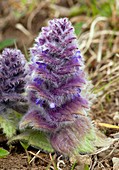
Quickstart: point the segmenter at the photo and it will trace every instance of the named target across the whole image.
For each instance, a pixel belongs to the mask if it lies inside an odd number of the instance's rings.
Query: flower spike
[[[93,144],[95,137],[95,131],[92,125],[91,121],[85,114],[90,107],[90,103],[88,99],[90,94],[85,95],[85,88],[88,84],[84,71],[84,65],[83,58],[79,49],[78,50],[78,45],[71,22],[66,18],[62,18],[60,19],[54,19],[48,22],[48,26],[43,28],[41,32],[35,41],[34,47],[30,49],[31,57],[30,66],[31,72],[31,76],[29,81],[27,85],[27,91],[29,102],[30,107],[28,112],[22,119],[20,124],[20,128],[23,129],[27,126],[30,126],[35,129],[39,129],[41,131],[46,131],[48,136],[47,136],[52,145],[54,149],[66,155],[92,152],[95,148]]]
[[[17,102],[25,100],[24,99],[22,95],[20,95],[24,92],[24,88],[26,83],[25,76],[26,78],[26,61],[24,55],[20,52],[22,51],[15,49],[11,49],[8,48],[4,49],[1,56],[0,57],[0,105],[6,105],[6,107],[11,104],[11,105],[15,105]]]

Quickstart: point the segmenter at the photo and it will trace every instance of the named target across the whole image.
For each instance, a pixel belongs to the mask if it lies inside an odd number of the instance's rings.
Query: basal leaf
[[[9,153],[7,150],[6,150],[2,148],[0,148],[0,158],[2,158],[10,154]]]
[[[9,113],[6,112],[0,115],[0,128],[2,128],[3,132],[6,136],[6,137],[10,138],[14,135],[15,135],[18,125],[18,124],[20,120],[20,114],[16,112],[15,112],[12,110],[10,110]]]
[[[27,129],[27,130],[18,135],[11,138],[8,142],[9,145],[11,143],[18,140],[21,141],[27,141],[28,143],[28,145],[30,145],[36,148],[38,148],[43,149],[43,150],[48,152],[52,152],[54,151],[49,141],[48,140],[48,139],[45,133],[40,131],[29,129]]]

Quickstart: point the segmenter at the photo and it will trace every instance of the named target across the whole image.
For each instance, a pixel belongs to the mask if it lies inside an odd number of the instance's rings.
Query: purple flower
[[[62,19],[56,19],[49,21],[48,26],[43,28],[41,32],[35,41],[34,47],[30,49],[31,55],[31,60],[30,64],[31,72],[31,76],[29,81],[27,85],[27,90],[29,101],[30,108],[28,112],[21,121],[20,126],[21,130],[27,126],[30,126],[39,130],[48,132],[50,137],[49,139],[53,147],[58,151],[64,154],[74,154],[79,152],[84,153],[93,151],[92,143],[94,132],[91,122],[86,116],[79,116],[78,114],[80,113],[84,115],[87,109],[89,109],[89,104],[88,97],[82,95],[83,90],[87,82],[83,68],[84,68],[83,59],[79,50],[75,35],[74,34],[74,30],[71,24],[66,17]],[[82,146],[84,142],[87,146],[86,147]],[[65,149],[64,141],[67,147]]]
[[[2,105],[2,104],[7,106],[10,104],[15,105],[18,103],[16,102],[23,101],[24,99],[22,95],[21,95],[24,91],[24,87],[26,83],[25,76],[26,78],[26,60],[24,56],[21,52],[22,51],[15,49],[13,49],[5,48],[0,57],[0,105]]]

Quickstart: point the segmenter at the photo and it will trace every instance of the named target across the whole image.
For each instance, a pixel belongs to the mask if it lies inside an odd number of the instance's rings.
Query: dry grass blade
[[[56,156],[55,154],[53,158],[50,152],[49,157],[50,155],[50,159],[53,165],[54,169],[54,170],[58,170],[58,169],[54,160],[56,157]]]
[[[98,126],[109,128],[114,129],[119,129],[119,126],[109,124],[105,123],[98,123]]]
[[[28,154],[29,152],[32,156],[33,155],[35,156],[30,160],[29,164],[30,163],[36,158],[38,158],[42,160],[47,163],[49,162],[47,160],[42,158],[42,157],[38,155],[40,153],[40,149],[36,154],[31,151],[28,151]]]

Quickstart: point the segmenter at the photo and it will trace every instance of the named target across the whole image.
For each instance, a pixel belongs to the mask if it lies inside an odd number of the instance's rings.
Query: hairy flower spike
[[[36,39],[34,47],[31,50],[32,61],[32,65],[34,65],[33,70],[32,79],[36,80],[35,81],[34,83],[32,80],[32,85],[28,85],[28,90],[31,94],[31,88],[33,92],[30,98],[39,98],[39,96],[43,99],[49,108],[52,102],[57,107],[59,107],[69,101],[74,100],[78,97],[79,99],[79,105],[84,105],[80,102],[82,97],[79,95],[81,91],[81,88],[86,82],[82,68],[83,64],[81,54],[79,50],[78,49],[77,51],[78,47],[74,33],[74,30],[67,18],[63,18],[65,19],[55,19],[51,21],[49,21],[49,23],[48,27],[46,27],[42,28],[42,32],[40,34]],[[39,93],[38,91],[39,88]]]
[[[89,110],[89,105],[88,96],[84,95],[84,88],[86,84],[87,86],[87,81],[85,77],[83,59],[80,52],[78,48],[78,44],[76,40],[76,36],[74,34],[74,30],[71,24],[66,17],[61,19],[56,19],[49,21],[48,26],[43,28],[41,32],[35,41],[34,47],[30,49],[31,55],[31,61],[30,65],[31,71],[31,75],[29,83],[27,85],[27,90],[29,101],[31,107],[28,112],[23,118],[20,124],[21,129],[25,128],[26,126],[30,126],[34,128],[42,131],[46,131],[49,135],[49,139],[54,149],[64,154],[76,154],[79,152],[83,153],[90,152],[94,150],[93,143],[95,134],[94,129],[89,118],[88,120],[87,116],[79,116],[78,114],[84,115],[88,108]]]
[[[2,52],[2,54],[0,57],[0,105],[4,104],[7,106],[8,106],[10,102],[13,106],[14,105],[19,101],[22,101],[23,99],[22,95],[20,94],[24,92],[24,87],[26,82],[25,78],[26,74],[25,68],[26,62],[24,55],[22,54],[20,50],[15,49],[11,49],[7,48]]]

